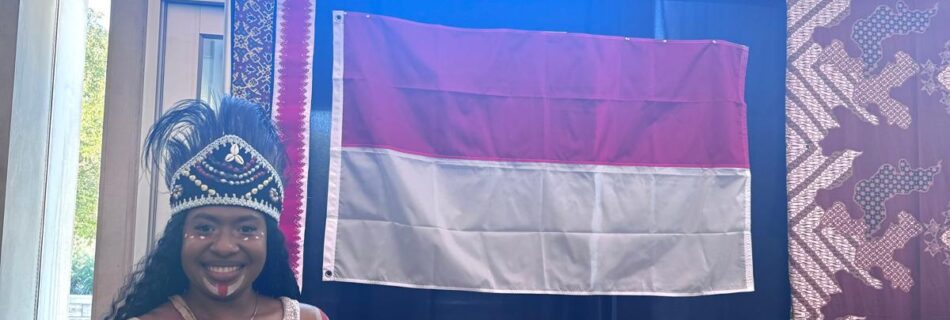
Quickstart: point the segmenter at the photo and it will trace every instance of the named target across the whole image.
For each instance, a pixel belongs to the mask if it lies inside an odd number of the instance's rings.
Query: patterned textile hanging
[[[302,288],[303,244],[306,221],[307,179],[309,160],[309,132],[312,91],[312,74],[314,39],[315,0],[230,0],[229,5],[229,57],[230,91],[233,96],[245,99],[271,109],[271,114],[281,133],[281,139],[287,150],[288,161],[285,174],[285,194],[280,222],[280,227],[286,236],[290,262],[298,282]]]
[[[950,1],[918,0],[882,0],[864,1],[802,0],[788,2],[787,88],[787,158],[788,174],[790,275],[794,318],[806,319],[946,319],[950,311],[950,178],[943,166],[950,157],[950,145],[945,137],[950,130]]]

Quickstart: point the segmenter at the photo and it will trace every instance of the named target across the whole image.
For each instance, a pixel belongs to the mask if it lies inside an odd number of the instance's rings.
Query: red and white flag
[[[478,30],[429,25],[359,13],[334,12],[333,104],[328,212],[323,271],[325,280],[443,289],[514,293],[651,295],[684,296],[753,291],[750,227],[750,183],[744,91],[747,48],[722,41],[667,41],[562,33],[510,30]]]

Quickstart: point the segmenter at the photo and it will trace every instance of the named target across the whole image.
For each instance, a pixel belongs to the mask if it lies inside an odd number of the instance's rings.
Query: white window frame
[[[72,228],[75,211],[76,179],[78,167],[79,135],[85,44],[86,4],[85,0],[0,0],[0,42],[16,44],[0,49],[0,109],[0,182],[0,296],[0,312],[4,317],[22,319],[38,318],[42,319],[65,318],[70,284]]]

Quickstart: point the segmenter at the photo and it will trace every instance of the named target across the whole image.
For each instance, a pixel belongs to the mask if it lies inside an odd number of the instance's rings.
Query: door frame
[[[109,312],[113,300],[135,266],[151,248],[154,242],[153,235],[156,228],[154,215],[156,182],[161,183],[161,179],[144,168],[141,162],[142,146],[149,129],[163,110],[160,93],[165,81],[160,70],[164,69],[164,47],[167,6],[171,3],[225,7],[225,14],[229,8],[227,0],[147,0],[143,1],[112,1],[106,85],[102,159],[94,280],[92,317],[99,320]],[[225,70],[229,69],[229,56],[226,56]],[[224,79],[230,79],[227,71]],[[229,38],[225,31],[225,42]]]

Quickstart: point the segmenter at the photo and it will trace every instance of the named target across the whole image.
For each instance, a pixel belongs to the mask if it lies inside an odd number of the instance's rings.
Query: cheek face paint
[[[206,238],[207,237],[203,235],[197,236],[192,234],[184,233],[185,239],[195,240],[193,239],[205,240]]]
[[[245,241],[256,240],[260,240],[263,238],[264,234],[264,232],[261,232],[251,236],[246,236],[242,239]]]

